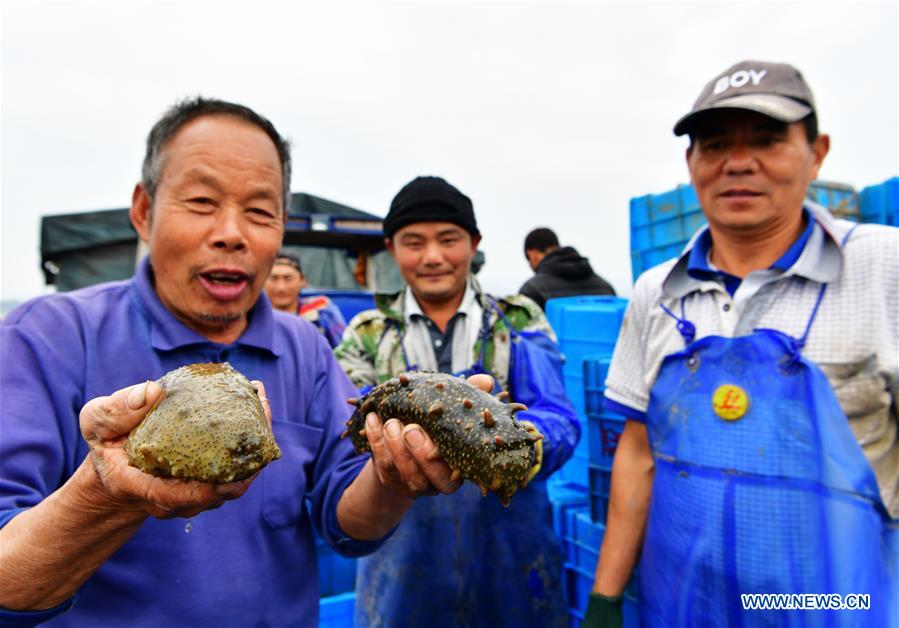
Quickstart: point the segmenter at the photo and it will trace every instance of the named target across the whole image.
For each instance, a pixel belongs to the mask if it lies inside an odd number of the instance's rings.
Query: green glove
[[[622,628],[623,624],[623,617],[622,613],[623,601],[623,596],[609,597],[591,592],[589,596],[589,600],[584,619],[580,628]]]

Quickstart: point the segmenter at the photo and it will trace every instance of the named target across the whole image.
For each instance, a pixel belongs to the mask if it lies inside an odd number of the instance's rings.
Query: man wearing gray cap
[[[818,133],[814,96],[800,73],[790,65],[745,61],[712,78],[689,113],[674,125],[675,135],[688,135],[687,166],[708,225],[696,233],[680,256],[649,270],[637,280],[606,382],[606,407],[628,417],[614,462],[608,523],[584,626],[621,625],[621,597],[639,556],[639,614],[643,625],[752,625],[763,623],[798,625],[899,625],[899,415],[899,229],[837,220],[805,196],[829,149],[829,137]]]

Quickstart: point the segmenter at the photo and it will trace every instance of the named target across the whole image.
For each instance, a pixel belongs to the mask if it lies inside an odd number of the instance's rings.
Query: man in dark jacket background
[[[519,292],[535,301],[541,308],[545,308],[546,301],[552,298],[581,295],[615,295],[615,291],[610,284],[594,272],[587,258],[582,257],[572,246],[560,247],[556,234],[550,228],[538,228],[533,230],[526,236],[524,244],[525,255],[536,274],[522,285]]]

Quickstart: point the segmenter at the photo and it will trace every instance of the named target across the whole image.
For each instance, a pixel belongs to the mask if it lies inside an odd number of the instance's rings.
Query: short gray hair
[[[290,142],[281,136],[269,120],[245,106],[221,100],[198,97],[174,104],[153,126],[147,138],[146,151],[142,167],[141,184],[152,202],[154,198],[164,166],[164,147],[184,125],[200,117],[210,115],[231,115],[242,119],[256,126],[265,132],[275,145],[281,164],[283,188],[283,208],[286,217],[290,206],[291,159],[290,152]]]

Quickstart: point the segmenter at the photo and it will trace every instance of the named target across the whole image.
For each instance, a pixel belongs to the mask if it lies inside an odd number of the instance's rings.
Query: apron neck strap
[[[663,304],[659,303],[664,312],[677,322],[676,327],[683,338],[686,346],[690,344],[694,341],[696,334],[695,326],[685,317],[684,306],[686,297],[681,297],[681,316],[679,317]],[[798,354],[804,346],[807,340],[809,333],[827,289],[828,284],[824,283],[821,287],[813,309],[802,336],[798,340],[794,340],[794,351]],[[855,224],[845,235],[840,244],[841,249],[845,246],[858,224]]]
[[[677,322],[676,325],[677,329],[684,339],[685,345],[689,345],[694,341],[696,334],[696,328],[690,321],[686,319],[684,311],[684,303],[686,297],[681,297],[681,316],[679,317],[670,310],[664,304],[660,303],[660,307],[671,317]]]
[[[803,334],[801,338],[796,341],[798,350],[801,350],[804,346],[807,340],[812,325],[816,317],[818,310],[826,291],[828,284],[824,283],[821,287],[814,307]],[[856,223],[844,236],[840,244],[841,249],[845,246],[853,232],[859,226]]]

